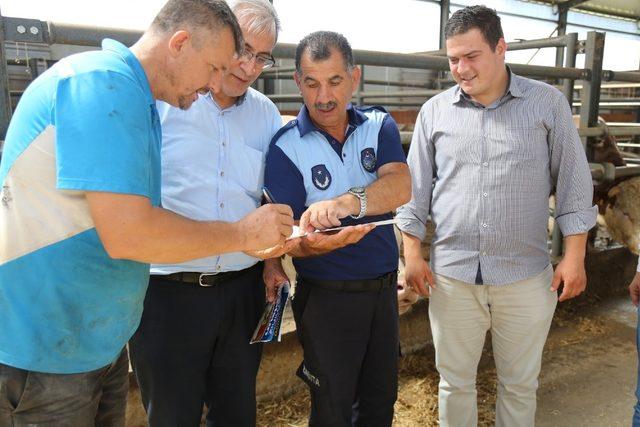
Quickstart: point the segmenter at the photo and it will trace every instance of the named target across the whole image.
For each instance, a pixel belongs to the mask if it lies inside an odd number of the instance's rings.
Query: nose
[[[254,56],[253,58],[247,61],[240,61],[240,67],[245,74],[245,75],[250,76],[251,76],[255,73],[257,65],[256,62],[256,57]]]
[[[458,73],[463,73],[469,69],[469,65],[468,61],[464,58],[460,58],[458,61],[457,65],[457,69]]]
[[[317,102],[322,103],[326,103],[332,100],[333,100],[333,95],[331,89],[328,85],[321,84],[319,88],[318,87],[317,98]]]

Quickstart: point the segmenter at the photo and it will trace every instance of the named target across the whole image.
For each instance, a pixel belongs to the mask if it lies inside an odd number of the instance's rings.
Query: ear
[[[356,66],[351,70],[351,74],[350,72],[353,88],[353,93],[355,93],[358,89],[362,73],[360,67]]]
[[[508,48],[504,38],[500,38],[496,46],[495,52],[500,55],[504,57],[506,52]]]
[[[296,70],[294,73],[294,79],[297,86],[300,91],[301,91],[301,77]]]
[[[168,46],[171,56],[176,57],[180,55],[184,48],[192,42],[192,35],[188,31],[184,30],[179,30],[170,37]]]

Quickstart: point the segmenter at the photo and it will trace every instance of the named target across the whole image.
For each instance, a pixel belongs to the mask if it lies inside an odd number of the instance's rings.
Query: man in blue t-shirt
[[[331,32],[316,32],[305,37],[297,47],[295,79],[304,99],[304,105],[297,118],[281,129],[272,140],[265,172],[265,184],[277,202],[290,205],[302,232],[310,232],[309,236],[297,239],[298,244],[291,252],[298,275],[293,308],[299,338],[304,350],[304,360],[297,373],[309,385],[312,398],[310,425],[325,426],[391,426],[397,392],[398,316],[396,284],[397,280],[398,251],[392,225],[374,227],[367,222],[392,219],[392,211],[410,199],[410,179],[397,127],[391,116],[379,107],[360,109],[348,104],[361,78],[360,70],[354,65],[350,44],[342,35]],[[350,225],[333,236],[312,231],[342,225]]]
[[[124,346],[139,324],[149,271],[149,262],[177,262],[229,251],[260,249],[281,243],[291,232],[290,208],[283,206],[257,210],[235,223],[194,221],[160,208],[160,123],[154,100],[160,99],[186,110],[195,100],[199,89],[218,84],[222,73],[244,46],[237,20],[223,0],[169,0],[142,37],[130,50],[114,40],[104,40],[102,50],[66,57],[34,81],[24,93],[8,129],[0,170],[0,425],[124,425],[128,364]]]

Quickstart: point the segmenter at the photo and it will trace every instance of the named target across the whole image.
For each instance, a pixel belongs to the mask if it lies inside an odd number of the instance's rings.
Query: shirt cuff
[[[426,238],[427,230],[426,225],[406,211],[406,209],[402,209],[398,211],[395,217],[396,221],[396,226],[403,232],[409,234],[418,238],[422,241]]]
[[[563,236],[573,235],[586,233],[595,226],[598,210],[597,205],[592,206],[592,207],[582,210],[561,215],[555,218]]]
[[[635,271],[640,272],[640,258],[639,256],[637,268],[637,270]]]

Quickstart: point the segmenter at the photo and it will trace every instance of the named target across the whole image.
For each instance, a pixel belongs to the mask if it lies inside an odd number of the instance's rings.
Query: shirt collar
[[[242,105],[245,101],[247,96],[248,90],[247,91],[238,97],[234,105],[237,106],[238,106]]]
[[[512,72],[509,66],[507,66],[507,70],[509,75],[509,86],[507,92],[511,94],[514,97],[519,98],[525,96],[519,84],[521,78],[517,75]]]
[[[223,111],[229,110],[240,106],[245,102],[247,95],[248,91],[247,91],[238,97],[237,97],[236,101],[232,105],[224,109],[219,106],[210,90],[204,95],[204,97],[208,99],[218,110]]]
[[[512,72],[508,64],[506,67],[508,75],[509,83],[507,89],[505,93],[501,99],[508,94],[516,98],[523,97],[523,93],[519,85],[519,81],[520,77]],[[461,89],[459,85],[456,85],[454,91],[453,90],[451,101],[453,105],[459,102],[463,99],[468,101],[472,101],[470,97]]]
[[[140,62],[131,51],[126,46],[119,42],[111,39],[106,38],[102,42],[102,49],[104,50],[113,52],[119,56],[127,64],[134,74],[145,94],[147,101],[150,105],[155,105],[155,100],[153,96],[147,76]]]
[[[307,134],[313,131],[323,132],[311,120],[307,107],[304,104],[297,117],[297,126],[301,137],[303,137]],[[348,124],[355,128],[363,124],[369,118],[363,113],[355,108],[352,104],[348,104],[347,108]]]

